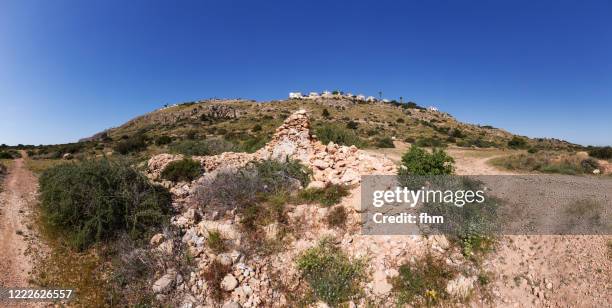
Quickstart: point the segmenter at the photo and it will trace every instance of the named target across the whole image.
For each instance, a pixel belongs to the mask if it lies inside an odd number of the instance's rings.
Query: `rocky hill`
[[[509,142],[515,135],[504,130],[487,125],[476,125],[459,122],[448,113],[425,109],[414,104],[355,102],[343,99],[320,99],[315,101],[309,100],[287,100],[264,102],[259,103],[245,100],[206,100],[165,107],[131,120],[120,126],[96,135],[87,140],[108,141],[125,139],[138,134],[143,134],[149,137],[168,136],[174,139],[182,139],[189,135],[203,137],[222,136],[224,139],[239,143],[252,138],[260,138],[268,141],[274,131],[288,115],[297,110],[304,109],[310,114],[314,131],[329,125],[351,131],[363,140],[361,147],[376,147],[378,140],[388,138],[429,146],[457,145],[467,147],[507,147]],[[562,149],[571,148],[575,145],[557,139],[526,139],[527,146],[551,149]]]

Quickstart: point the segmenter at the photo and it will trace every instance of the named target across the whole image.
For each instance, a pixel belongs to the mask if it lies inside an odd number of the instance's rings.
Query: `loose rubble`
[[[190,183],[171,183],[160,179],[160,174],[168,163],[182,159],[181,155],[162,154],[152,157],[148,163],[147,175],[151,180],[160,182],[171,190],[175,197],[175,205],[182,213],[172,218],[171,223],[178,228],[182,242],[193,259],[196,268],[180,284],[176,282],[175,291],[185,307],[197,307],[220,306],[207,295],[211,287],[202,274],[214,260],[231,267],[231,271],[225,275],[219,287],[227,294],[221,307],[281,307],[289,305],[286,295],[276,285],[280,283],[290,292],[298,290],[301,282],[294,262],[301,252],[316,245],[322,237],[331,237],[349,255],[356,258],[366,257],[371,281],[364,286],[364,294],[370,301],[384,305],[393,305],[394,301],[390,293],[392,289],[389,279],[397,275],[399,265],[422,254],[434,244],[442,251],[448,248],[448,242],[439,238],[433,243],[419,236],[367,236],[359,234],[360,219],[359,206],[361,176],[369,174],[396,174],[397,166],[385,157],[369,154],[352,146],[343,146],[332,143],[325,145],[318,141],[310,132],[309,117],[303,109],[289,116],[277,130],[271,141],[254,154],[228,152],[213,156],[197,156],[192,158],[201,162],[204,175]],[[231,247],[238,247],[246,239],[239,231],[239,218],[231,215],[203,215],[189,203],[189,197],[203,178],[213,176],[222,170],[241,168],[252,161],[269,159],[284,160],[289,158],[298,160],[313,170],[313,180],[308,187],[324,187],[329,184],[349,185],[350,193],[338,206],[344,206],[349,212],[346,230],[329,229],[325,223],[326,208],[304,204],[295,206],[288,214],[289,224],[299,225],[303,231],[299,238],[287,244],[281,252],[264,257],[248,258],[238,250],[232,249],[227,253],[216,254],[207,247],[206,241],[211,230],[219,231],[224,239],[232,243]],[[176,280],[167,273],[154,283],[153,290],[157,293],[166,293]],[[151,240],[152,247],[166,253],[175,248],[166,242],[164,235],[155,235]],[[472,279],[464,279],[450,286],[450,290],[463,295],[471,289]],[[267,236],[272,237],[278,232],[276,225],[272,224],[265,228]],[[366,306],[366,301],[352,302],[352,306]]]

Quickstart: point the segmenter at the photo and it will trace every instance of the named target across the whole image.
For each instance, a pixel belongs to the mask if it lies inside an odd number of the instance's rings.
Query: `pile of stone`
[[[287,118],[281,126],[277,129],[271,141],[262,148],[253,154],[228,152],[213,156],[196,156],[192,158],[201,162],[203,170],[207,173],[212,173],[221,168],[239,168],[255,160],[273,159],[278,160],[294,159],[300,161],[312,169],[314,174],[314,180],[311,186],[316,187],[323,187],[328,184],[345,184],[349,185],[359,183],[361,175],[370,174],[393,174],[396,170],[395,164],[387,158],[372,155],[358,149],[354,146],[341,146],[330,142],[327,146],[320,143],[310,131],[310,122],[305,110],[299,110]],[[150,159],[148,163],[148,176],[154,180],[160,180],[160,174],[169,162],[182,159],[183,155],[160,154]]]
[[[300,251],[315,245],[321,237],[330,232],[334,234],[341,231],[328,230],[323,220],[328,209],[299,204],[290,216],[291,224],[298,224],[304,216],[309,218],[304,224],[306,232],[304,237],[284,252],[267,258],[249,260],[237,250],[216,254],[205,244],[211,230],[219,231],[225,240],[232,243],[231,247],[239,247],[245,239],[239,231],[239,218],[233,215],[203,215],[200,209],[190,208],[187,201],[185,210],[171,219],[171,223],[180,230],[181,240],[197,267],[187,278],[179,277],[173,268],[160,277],[152,287],[160,297],[174,289],[173,296],[179,296],[183,307],[217,306],[208,295],[210,287],[202,275],[214,259],[231,267],[231,271],[224,278],[220,286],[228,295],[224,303],[229,307],[286,306],[285,297],[272,288],[270,276],[274,270],[282,269],[284,280],[300,284],[299,276],[292,264]],[[276,131],[271,141],[254,154],[228,152],[213,156],[197,156],[191,158],[200,162],[205,175],[189,183],[174,183],[160,180],[160,174],[170,162],[183,159],[182,155],[161,154],[149,159],[147,174],[152,180],[161,182],[174,194],[176,203],[187,199],[204,179],[222,170],[242,167],[252,161],[270,159],[282,160],[291,159],[298,160],[313,170],[313,180],[310,187],[324,187],[329,184],[355,185],[359,183],[363,174],[394,174],[397,168],[389,159],[369,154],[352,146],[343,146],[332,143],[324,145],[310,132],[310,122],[305,110],[300,110],[288,117]],[[338,234],[337,238],[341,239],[345,250],[356,254],[376,248],[380,251],[377,266],[389,265],[391,256],[394,264],[403,256],[398,253],[388,256],[390,251],[397,251],[386,246],[409,247],[415,244],[413,238],[404,238],[390,244],[383,240],[373,240],[367,237],[342,235]],[[374,296],[386,296],[390,289],[386,279],[389,274],[381,273],[378,281],[374,281],[366,290],[366,294]],[[175,247],[160,234],[152,239],[151,244],[156,250],[171,253]],[[347,202],[354,202],[359,194],[354,188]],[[357,225],[358,214],[353,212],[352,225]],[[266,230],[266,235],[275,233],[271,225]]]

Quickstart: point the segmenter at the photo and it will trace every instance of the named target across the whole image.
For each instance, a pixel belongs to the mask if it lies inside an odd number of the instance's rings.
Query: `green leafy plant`
[[[328,124],[317,128],[315,131],[318,138],[323,144],[327,144],[331,142],[342,145],[348,145],[346,146],[354,145],[357,147],[364,147],[367,143],[352,131],[333,125]]]
[[[184,159],[176,161],[170,162],[164,169],[161,174],[161,178],[175,182],[184,181],[190,182],[202,174],[202,169],[201,164],[197,161],[188,158],[184,158]]]
[[[442,150],[435,148],[431,154],[414,144],[402,157],[402,168],[400,169],[400,173],[405,173],[413,175],[441,175],[452,174],[454,171],[454,159],[448,155]]]
[[[323,239],[318,246],[306,250],[297,260],[297,267],[317,298],[332,306],[337,306],[344,302],[357,298],[360,292],[360,285],[366,277],[365,272],[365,264],[360,260],[350,260],[346,254],[337,247],[328,239]]]
[[[392,139],[389,137],[382,137],[384,138],[379,138],[376,142],[376,147],[381,148],[395,148],[395,146]]]
[[[393,291],[396,295],[399,306],[409,304],[415,306],[426,305],[428,306],[437,304],[442,300],[449,297],[446,291],[447,282],[453,278],[455,271],[451,268],[441,259],[433,257],[430,253],[425,256],[414,264],[407,263],[399,267],[399,275],[392,279]]]
[[[298,200],[302,202],[313,203],[317,203],[323,206],[328,207],[339,203],[343,197],[348,196],[349,192],[348,188],[343,185],[334,184],[330,184],[322,188],[310,188],[302,190],[298,194]]]
[[[40,193],[42,218],[46,225],[62,234],[73,247],[83,249],[95,243],[112,238],[122,232],[126,232],[133,238],[138,239],[159,228],[169,215],[171,196],[165,188],[151,184],[149,180],[125,162],[100,159],[58,165],[47,170],[40,176]]]

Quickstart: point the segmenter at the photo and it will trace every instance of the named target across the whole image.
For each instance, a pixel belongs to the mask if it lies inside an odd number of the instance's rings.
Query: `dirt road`
[[[6,287],[28,287],[28,283],[29,273],[32,267],[30,258],[27,254],[33,237],[32,225],[28,221],[31,208],[35,203],[37,191],[37,179],[24,165],[24,159],[18,159],[8,168],[8,176],[3,180],[0,198],[0,285]]]

